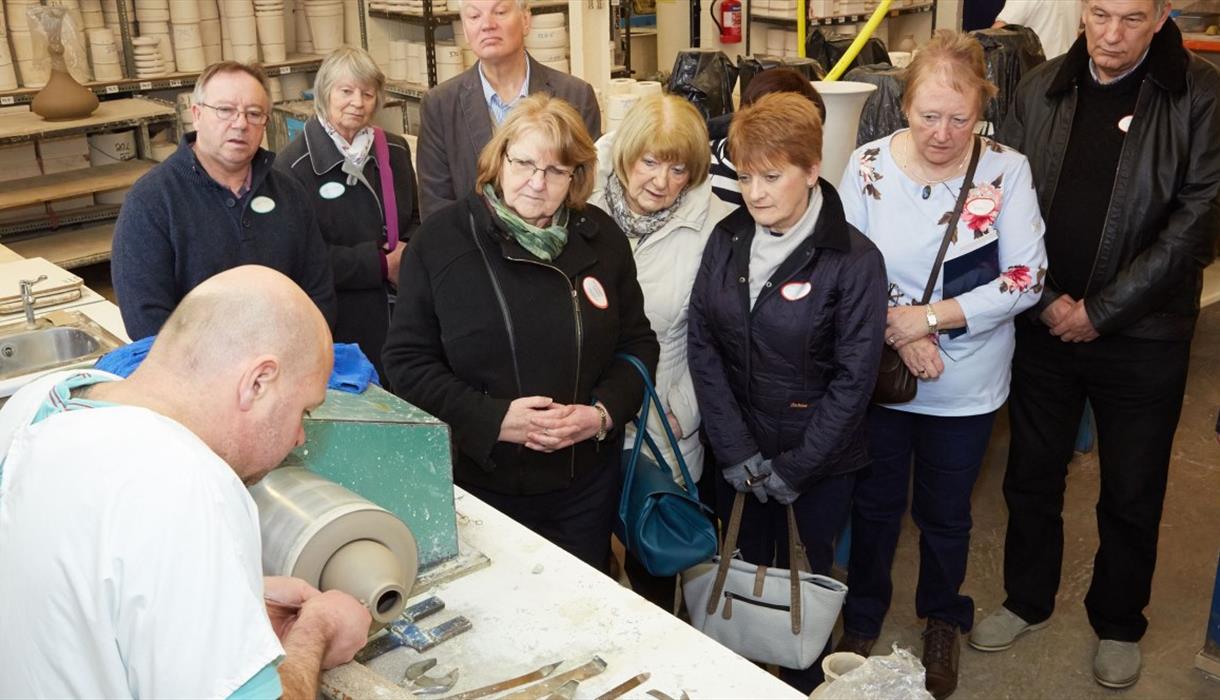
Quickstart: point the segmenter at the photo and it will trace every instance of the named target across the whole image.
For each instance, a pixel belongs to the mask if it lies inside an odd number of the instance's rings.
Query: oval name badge
[[[986,216],[992,213],[996,208],[996,202],[989,197],[977,197],[969,200],[965,205],[966,210],[970,213],[976,216]]]
[[[812,284],[807,281],[805,282],[791,282],[784,285],[780,288],[780,293],[783,298],[789,301],[797,301],[809,295],[812,289]]]
[[[323,198],[329,200],[335,199],[343,195],[345,191],[345,187],[342,183],[332,181],[322,184],[319,189],[319,195]]]
[[[266,196],[259,195],[252,200],[250,205],[251,209],[257,213],[264,214],[271,212],[276,208],[276,204],[274,200]]]
[[[604,310],[608,308],[608,298],[605,290],[602,284],[595,277],[589,276],[584,278],[582,285],[583,290],[590,303],[597,308]]]
[[[1120,131],[1124,133],[1128,132],[1133,119],[1133,115],[1128,115],[1123,117],[1118,121],[1117,125]]]

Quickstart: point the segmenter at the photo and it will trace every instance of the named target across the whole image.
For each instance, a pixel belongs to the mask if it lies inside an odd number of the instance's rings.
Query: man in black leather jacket
[[[1009,511],[1005,556],[1005,605],[975,627],[970,644],[986,652],[1009,648],[1019,635],[1045,625],[1052,612],[1062,564],[1064,487],[1074,439],[1086,399],[1093,405],[1098,425],[1101,489],[1097,515],[1100,543],[1085,606],[1099,640],[1093,677],[1104,686],[1120,688],[1136,683],[1140,667],[1139,641],[1144,633],[1173,437],[1180,414],[1204,268],[1212,261],[1220,217],[1220,72],[1185,49],[1164,0],[1082,0],[1084,32],[1066,55],[1040,66],[1023,80],[1000,140],[1028,155],[1046,225],[1049,272],[1041,302],[1018,321],[1009,409],[1012,434],[1004,491]]]

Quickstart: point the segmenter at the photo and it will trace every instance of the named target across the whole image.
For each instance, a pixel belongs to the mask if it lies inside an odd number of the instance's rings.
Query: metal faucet
[[[33,286],[46,280],[47,276],[44,274],[33,280],[20,280],[19,283],[21,300],[26,321],[26,328],[33,329],[37,328],[34,310],[35,299],[32,290]]]

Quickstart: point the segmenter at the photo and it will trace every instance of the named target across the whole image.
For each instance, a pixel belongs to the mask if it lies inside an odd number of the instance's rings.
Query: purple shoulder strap
[[[379,169],[379,174],[386,231],[386,251],[394,251],[399,241],[399,232],[397,207],[393,177],[390,165],[388,143],[384,130],[379,127],[374,127],[374,147]]]

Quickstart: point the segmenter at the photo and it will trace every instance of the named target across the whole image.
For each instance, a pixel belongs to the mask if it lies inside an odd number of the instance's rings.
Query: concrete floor
[[[1091,671],[1096,642],[1082,603],[1090,581],[1097,539],[1094,509],[1098,493],[1097,454],[1078,455],[1070,467],[1065,509],[1065,561],[1055,614],[1049,627],[1022,638],[1010,651],[985,654],[963,645],[956,700],[1018,698],[1110,698],[1151,699],[1220,698],[1220,681],[1206,677],[1192,666],[1204,638],[1220,546],[1220,449],[1214,432],[1220,398],[1220,303],[1204,309],[1193,344],[1191,369],[1182,416],[1176,436],[1161,531],[1158,562],[1150,606],[1145,612],[1151,624],[1140,646],[1144,660],[1141,680],[1127,691],[1107,690],[1094,682]],[[978,619],[1003,602],[1003,545],[1007,514],[1001,490],[1009,438],[1006,414],[1001,413],[973,499],[974,524],[970,560],[964,592],[974,598]],[[917,529],[907,518],[893,572],[896,585],[894,601],[877,648],[882,654],[894,641],[918,653],[923,625],[914,615],[914,588],[918,567]]]

